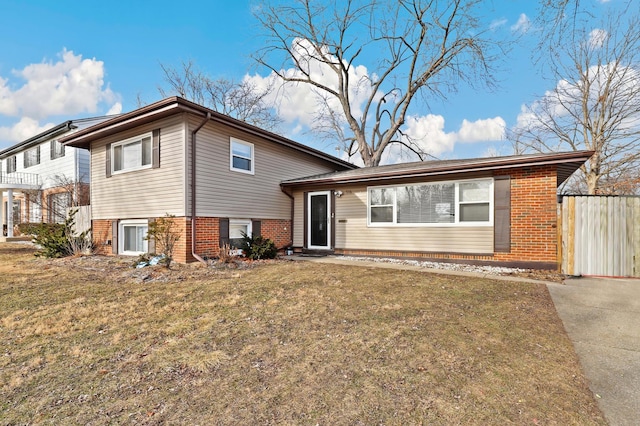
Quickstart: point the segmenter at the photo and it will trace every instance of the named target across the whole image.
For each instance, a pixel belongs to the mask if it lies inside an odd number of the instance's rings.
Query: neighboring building
[[[89,153],[85,150],[65,146],[58,141],[60,137],[103,121],[109,117],[99,117],[73,120],[69,120],[0,152],[0,199],[2,207],[0,211],[0,222],[3,226],[3,234],[13,238],[14,226],[20,223],[62,222],[65,218],[68,206],[88,204],[90,175],[89,168]]]
[[[221,244],[236,242],[243,232],[254,235],[260,234],[271,239],[280,247],[290,246],[293,200],[279,188],[281,181],[307,175],[352,169],[356,166],[306,146],[218,113],[178,97],[171,97],[77,132],[62,139],[65,146],[91,149],[91,204],[93,233],[99,252],[134,255],[153,250],[144,238],[150,221],[168,214],[175,215],[180,237],[174,254],[175,260],[182,262],[219,255]]]
[[[67,146],[91,149],[91,202],[94,238],[102,253],[135,255],[153,250],[145,236],[149,222],[166,214],[175,215],[181,237],[174,258],[180,262],[219,256],[221,245],[235,242],[243,232],[272,238],[279,248],[292,247],[297,251],[328,253],[397,256],[533,267],[546,269],[557,267],[557,189],[593,152],[577,152],[461,160],[419,162],[360,169],[351,164],[298,143],[215,112],[175,96],[71,134],[60,140]]]
[[[544,269],[556,269],[558,260],[558,237],[557,188],[592,155],[591,151],[455,160],[418,162],[366,168],[285,181],[281,186],[295,198],[294,219],[294,246],[312,250],[330,250],[340,254],[412,257],[442,261],[459,261]]]

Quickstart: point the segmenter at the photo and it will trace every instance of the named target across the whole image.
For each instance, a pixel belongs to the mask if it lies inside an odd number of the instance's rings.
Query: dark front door
[[[330,235],[330,228],[331,224],[330,219],[330,192],[314,192],[308,194],[308,204],[309,208],[308,215],[308,240],[310,249],[322,249],[327,250],[331,248]]]

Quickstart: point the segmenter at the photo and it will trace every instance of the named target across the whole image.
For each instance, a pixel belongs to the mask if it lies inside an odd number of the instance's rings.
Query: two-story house
[[[1,195],[0,222],[3,226],[3,234],[12,239],[14,232],[14,226],[20,223],[63,222],[66,216],[68,207],[89,204],[90,160],[88,151],[63,145],[58,141],[61,137],[103,121],[110,117],[98,117],[66,121],[26,140],[0,151],[0,191]]]
[[[62,139],[66,146],[91,150],[91,207],[93,236],[100,252],[135,255],[152,250],[145,238],[149,222],[167,214],[174,215],[180,235],[174,255],[179,262],[218,256],[223,243],[234,243],[243,233],[271,238],[279,248],[291,244],[293,198],[280,189],[280,181],[314,174],[353,169],[354,165],[283,137],[229,117],[178,97],[171,97],[76,132]]]
[[[94,239],[103,253],[134,255],[154,250],[145,238],[150,221],[168,214],[175,216],[180,236],[174,259],[181,262],[218,256],[223,244],[232,243],[244,233],[269,237],[280,248],[291,245],[296,251],[413,257],[452,261],[511,265],[547,269],[556,267],[558,250],[556,189],[593,153],[587,151],[460,160],[418,162],[360,169],[342,160],[174,96],[76,132],[60,140],[67,146],[90,149],[92,226]]]

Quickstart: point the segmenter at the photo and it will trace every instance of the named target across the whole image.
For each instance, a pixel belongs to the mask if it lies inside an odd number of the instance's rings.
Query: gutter
[[[281,184],[280,188],[283,193],[289,197],[291,201],[290,214],[291,219],[290,232],[290,242],[288,245],[289,247],[293,247],[294,229],[294,203],[295,201],[293,195],[286,191],[284,187]]]
[[[32,145],[35,145],[40,143],[44,140],[52,138],[62,133],[64,133],[74,128],[72,120],[68,120],[60,124],[39,134],[24,141],[18,143],[4,150],[0,151],[0,157],[13,154]]]
[[[211,113],[207,112],[205,119],[191,132],[191,174],[190,178],[191,184],[191,253],[194,258],[206,265],[208,264],[203,258],[196,253],[196,172],[195,168],[196,154],[196,134],[211,118]]]

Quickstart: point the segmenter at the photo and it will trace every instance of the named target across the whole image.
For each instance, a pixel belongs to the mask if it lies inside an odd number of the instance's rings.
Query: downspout
[[[192,131],[191,136],[191,174],[190,178],[191,182],[191,253],[194,258],[206,265],[207,263],[203,258],[196,253],[196,172],[195,168],[196,154],[196,133],[211,119],[211,113],[207,112],[206,118],[199,124],[197,128]]]
[[[290,213],[291,220],[290,231],[290,241],[289,246],[293,248],[294,228],[294,203],[295,201],[293,195],[287,192],[284,187],[283,188],[281,184],[281,191],[290,198],[291,202]]]

